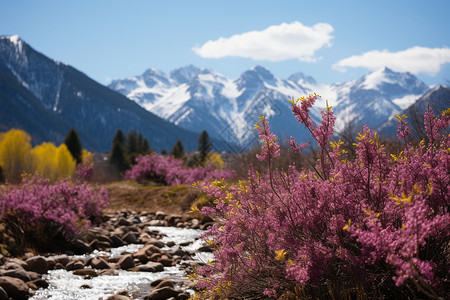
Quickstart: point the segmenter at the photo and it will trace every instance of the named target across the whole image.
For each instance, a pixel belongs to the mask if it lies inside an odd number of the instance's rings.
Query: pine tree
[[[125,135],[121,129],[118,129],[113,139],[112,144],[113,145],[117,142],[124,146],[125,145],[127,141],[126,141],[127,139]]]
[[[166,149],[162,149],[161,151],[161,155],[167,155],[167,150]]]
[[[126,157],[125,153],[124,146],[117,141],[113,144],[109,158],[110,164],[117,166],[119,171],[122,172],[126,170],[128,166],[127,158]]]
[[[184,158],[185,153],[184,152],[184,148],[182,142],[179,140],[178,140],[172,149],[170,153],[174,158],[180,159]]]
[[[128,138],[127,143],[128,149],[127,150],[128,154],[134,154],[138,152],[138,144],[137,135],[136,131],[132,130],[131,130],[128,135]]]
[[[65,143],[68,149],[76,161],[77,165],[78,164],[82,162],[82,145],[77,132],[74,128],[72,128],[67,135],[64,143]]]
[[[206,130],[204,130],[199,136],[198,140],[198,144],[199,158],[200,164],[204,164],[209,153],[211,152],[212,146],[211,140]]]
[[[142,154],[149,154],[151,151],[149,143],[147,139],[144,139],[143,141],[142,150]]]
[[[137,141],[137,153],[142,154],[143,154],[143,138],[142,133],[139,133]]]
[[[129,133],[128,137],[127,150],[127,154],[128,160],[131,164],[135,164],[135,159],[138,155],[138,140],[136,131],[132,130]]]

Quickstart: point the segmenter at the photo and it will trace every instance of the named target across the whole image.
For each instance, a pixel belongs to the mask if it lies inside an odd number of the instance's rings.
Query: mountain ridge
[[[386,68],[380,69],[352,81],[328,85],[318,82],[312,77],[299,72],[293,74],[286,79],[276,78],[267,68],[256,66],[244,72],[236,78],[232,79],[212,70],[201,69],[191,65],[184,68],[179,68],[170,73],[189,73],[190,77],[179,82],[175,80],[162,88],[145,86],[137,77],[124,79],[130,82],[139,82],[139,89],[131,89],[127,92],[121,91],[130,98],[161,117],[190,131],[198,132],[205,127],[209,128],[212,136],[244,145],[250,145],[249,140],[255,140],[255,134],[250,132],[259,115],[263,113],[268,114],[269,120],[277,126],[272,126],[278,136],[293,136],[306,140],[310,139],[309,134],[299,126],[293,117],[287,100],[315,92],[328,101],[320,100],[311,111],[313,119],[319,123],[321,109],[325,107],[327,101],[332,106],[337,118],[335,131],[343,131],[348,124],[359,125],[363,122],[374,129],[388,120],[393,115],[412,104],[430,88],[411,73],[399,73]],[[116,80],[108,86],[114,90],[122,81]],[[168,80],[173,79],[159,70],[158,74],[163,74]]]
[[[118,129],[128,132],[132,129],[142,133],[144,137],[148,139],[151,147],[158,150],[171,148],[178,139],[182,140],[187,150],[193,150],[197,148],[196,142],[198,135],[180,128],[146,110],[136,103],[121,94],[94,81],[83,73],[68,65],[54,61],[34,49],[17,36],[0,36],[0,65],[5,82],[0,91],[5,97],[0,99],[2,107],[14,104],[16,109],[3,117],[1,126],[4,131],[14,127],[26,130],[32,135],[34,143],[42,141],[50,141],[56,143],[62,143],[67,132],[73,127],[79,132],[83,145],[91,151],[104,152],[110,149],[113,136]],[[39,111],[43,114],[30,117],[30,111],[26,107],[33,107],[35,111]],[[29,126],[32,118],[43,126]]]

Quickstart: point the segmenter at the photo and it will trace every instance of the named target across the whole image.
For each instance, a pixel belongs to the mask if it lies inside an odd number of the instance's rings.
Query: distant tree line
[[[110,164],[116,167],[122,173],[136,163],[136,158],[140,155],[150,154],[152,152],[148,140],[144,138],[141,133],[137,134],[135,130],[131,130],[127,137],[120,128],[116,133],[113,139],[109,159]],[[204,166],[209,162],[217,165],[222,163],[220,159],[218,159],[217,154],[213,155],[212,151],[212,143],[207,131],[203,131],[198,138],[198,147],[196,152],[190,155],[186,155],[182,141],[178,139],[169,153],[164,148],[161,152],[161,155],[168,155],[168,154],[174,158],[184,160],[186,165],[189,167]]]
[[[127,137],[121,129],[118,129],[113,139],[109,159],[110,164],[116,166],[120,172],[127,170],[131,165],[135,164],[136,158],[137,156],[151,153],[151,149],[148,140],[144,138],[141,133],[137,134],[137,132],[132,129],[129,133]]]

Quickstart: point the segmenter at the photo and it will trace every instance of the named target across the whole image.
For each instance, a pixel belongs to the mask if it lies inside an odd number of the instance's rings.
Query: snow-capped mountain
[[[164,148],[170,150],[179,138],[187,150],[193,150],[197,148],[198,133],[189,132],[174,125],[146,110],[121,94],[99,84],[77,70],[67,65],[55,61],[36,51],[17,36],[0,36],[0,130],[4,131],[14,128],[23,129],[31,135],[33,143],[49,142],[62,143],[67,132],[73,127],[78,131],[84,147],[92,151],[106,151],[110,149],[113,136],[118,129],[122,129],[126,134],[131,130],[140,131],[149,142],[152,148],[160,150]],[[143,75],[142,80],[146,86],[158,86],[160,91],[163,85],[171,82],[164,82],[164,74],[158,77],[158,73],[148,71]],[[137,86],[134,80],[127,83],[123,81],[124,91],[136,90]]]
[[[398,113],[399,116],[406,114],[407,118],[406,120],[410,129],[411,134],[416,138],[421,139],[425,138],[424,117],[427,108],[430,107],[433,111],[435,115],[440,115],[442,111],[447,110],[450,106],[450,88],[439,85],[431,89],[421,97],[413,104]],[[393,115],[388,121],[376,129],[383,135],[391,138],[396,136],[397,126],[398,121]]]
[[[410,73],[398,73],[386,68],[372,72],[354,81],[338,84],[331,85],[331,89],[334,93],[334,110],[338,119],[336,127],[338,131],[343,129],[345,125],[351,122],[358,127],[363,125],[367,125],[371,128],[375,128],[387,121],[390,117],[413,104],[413,103],[430,88],[416,77]]]
[[[283,141],[287,135],[309,141],[309,135],[303,127],[298,124],[292,114],[288,99],[297,98],[315,92],[323,97],[312,110],[313,119],[319,122],[320,110],[324,108],[327,100],[337,116],[336,131],[340,131],[350,122],[375,128],[386,121],[392,116],[414,103],[428,88],[425,84],[410,73],[397,73],[387,68],[376,71],[351,82],[328,85],[317,82],[314,78],[300,73],[293,74],[287,79],[276,78],[270,71],[261,66],[257,66],[245,72],[235,79],[230,79],[214,71],[189,66],[172,71],[170,77],[161,72],[151,69],[139,76],[114,81],[108,86],[122,93],[157,115],[181,127],[195,132],[199,132],[206,129],[211,135],[227,142],[240,145],[241,150],[248,148],[258,137],[253,127],[261,113],[269,118],[273,130]],[[151,80],[145,78],[154,73]]]

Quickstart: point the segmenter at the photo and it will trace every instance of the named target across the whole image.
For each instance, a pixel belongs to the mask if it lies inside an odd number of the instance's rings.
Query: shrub
[[[264,144],[258,159],[266,162],[267,172],[259,173],[250,168],[248,180],[229,187],[219,180],[205,187],[205,191],[216,198],[216,207],[203,207],[202,212],[224,221],[210,229],[204,236],[214,248],[215,260],[199,269],[197,273],[192,275],[201,291],[196,294],[196,298],[218,298],[273,297],[301,287],[339,286],[343,288],[366,287],[369,296],[382,294],[397,298],[425,297],[432,298],[445,297],[445,286],[449,272],[448,260],[450,185],[450,163],[449,156],[450,136],[440,136],[440,130],[447,128],[450,122],[450,109],[436,119],[429,110],[425,117],[429,143],[422,142],[418,148],[406,143],[404,151],[397,155],[387,155],[375,132],[366,127],[358,134],[354,160],[348,160],[341,141],[330,142],[335,118],[330,107],[323,111],[321,124],[315,125],[308,112],[319,96],[310,95],[292,102],[292,110],[299,123],[304,124],[318,144],[317,164],[310,164],[310,170],[298,170],[293,166],[285,172],[274,170],[273,163],[281,151],[274,135],[270,132],[269,123],[263,117],[256,127]],[[399,117],[398,138],[404,139],[408,132],[405,116]],[[288,142],[293,151],[301,154],[307,144],[298,145],[291,137]]]
[[[33,238],[41,247],[46,247],[56,238],[68,239],[79,233],[80,229],[88,227],[91,223],[99,221],[102,209],[108,205],[108,196],[105,188],[96,191],[89,187],[86,182],[77,181],[72,183],[68,178],[53,184],[47,179],[36,175],[32,177],[24,177],[20,185],[8,185],[0,190],[0,202],[1,214],[10,227],[15,229],[16,235],[16,243],[19,243],[17,251],[23,250],[24,244],[23,238]],[[89,168],[80,164],[80,178],[90,174]]]
[[[188,168],[183,167],[183,160],[177,159],[170,156],[161,156],[155,153],[149,155],[136,157],[137,164],[132,167],[133,168],[125,173],[125,179],[139,180],[143,179],[150,180],[161,184],[168,185],[191,184],[197,181],[206,181],[211,179],[226,178],[231,178],[233,174],[230,170],[218,170],[210,165],[204,167]]]

